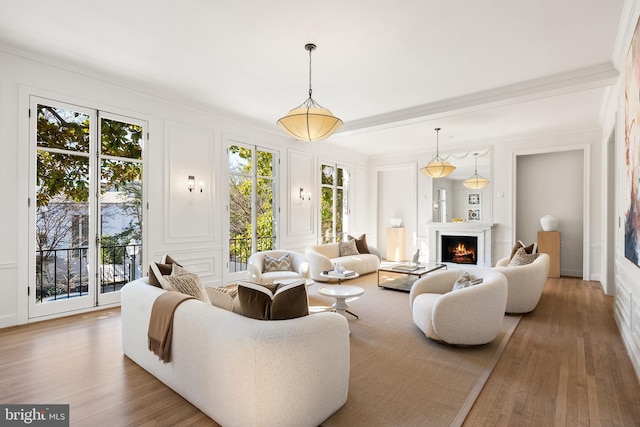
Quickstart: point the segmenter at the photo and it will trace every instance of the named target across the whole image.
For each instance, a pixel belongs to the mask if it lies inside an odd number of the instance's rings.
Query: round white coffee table
[[[322,295],[332,297],[336,299],[336,301],[332,306],[336,311],[346,317],[346,312],[357,318],[359,317],[347,309],[350,307],[347,303],[347,299],[358,297],[364,294],[364,289],[357,286],[348,285],[338,286],[334,285],[332,286],[325,286],[318,289],[318,292]]]

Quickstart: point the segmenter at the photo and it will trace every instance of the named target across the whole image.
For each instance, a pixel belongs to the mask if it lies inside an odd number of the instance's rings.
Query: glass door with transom
[[[66,103],[32,97],[30,112],[33,168],[30,201],[31,234],[30,245],[33,256],[30,266],[29,297],[29,318],[47,316],[119,302],[119,290],[127,282],[141,276],[143,207],[142,180],[142,152],[146,123],[134,119]]]

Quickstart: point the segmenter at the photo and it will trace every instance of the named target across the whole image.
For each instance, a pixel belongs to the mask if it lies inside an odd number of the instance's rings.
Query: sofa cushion
[[[282,320],[300,317],[308,315],[308,299],[304,280],[291,284],[278,286],[276,291],[272,291],[268,288],[259,284],[247,282],[242,282],[238,284],[238,297],[237,295],[238,308],[237,312],[243,316],[261,320]]]
[[[340,257],[339,243],[326,243],[328,244],[323,244],[309,247],[310,249],[330,259],[332,259]]]
[[[339,247],[340,257],[348,256],[359,255],[360,253],[357,248],[355,240],[348,240],[344,242],[339,242]]]
[[[519,248],[515,254],[509,262],[508,266],[520,266],[529,264],[533,262],[539,255],[539,253],[532,253],[530,254],[526,252],[525,248]]]
[[[357,238],[354,237],[350,235],[348,235],[348,239],[351,240],[355,241],[357,249],[360,254],[370,253],[366,239],[366,236],[367,235],[363,234]]]
[[[265,255],[263,261],[263,272],[286,271],[293,271],[289,254],[285,254],[278,258],[272,257],[268,255]]]
[[[360,254],[353,256],[339,257],[331,260],[334,264],[339,263],[347,270],[351,270],[361,275],[376,271],[380,264],[378,257],[372,254]]]
[[[163,275],[159,282],[165,290],[172,290],[193,296],[201,301],[209,303],[209,300],[206,292],[197,275],[189,272],[182,267],[174,263],[171,275]]]

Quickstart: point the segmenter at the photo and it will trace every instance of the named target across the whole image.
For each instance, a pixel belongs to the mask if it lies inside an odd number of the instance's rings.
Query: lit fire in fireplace
[[[469,247],[469,248],[463,243],[459,243],[449,248],[450,258],[453,262],[463,264],[476,264],[476,257],[475,248]]]
[[[459,264],[470,264],[477,265],[478,248],[477,237],[473,236],[441,235],[441,258],[442,262],[449,262]]]

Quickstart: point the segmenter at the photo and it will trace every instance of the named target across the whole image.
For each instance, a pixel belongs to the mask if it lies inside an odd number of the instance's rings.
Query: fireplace
[[[445,235],[441,235],[441,258],[442,262],[447,262],[459,264],[470,264],[477,265],[478,253],[478,240],[477,236]]]
[[[427,231],[428,235],[421,244],[421,253],[425,254],[429,262],[436,263],[446,262],[444,259],[449,257],[448,251],[447,247],[443,247],[443,236],[456,237],[476,237],[475,255],[476,259],[475,265],[480,267],[492,267],[492,234],[496,224],[492,223],[469,222],[451,223],[432,222],[427,224]]]

